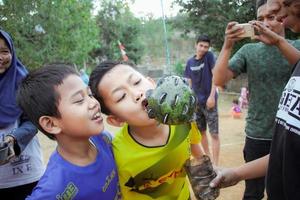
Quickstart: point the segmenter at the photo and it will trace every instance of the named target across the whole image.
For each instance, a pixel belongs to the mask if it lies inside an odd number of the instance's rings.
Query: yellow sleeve
[[[196,144],[200,143],[201,139],[201,134],[197,126],[196,122],[191,122],[191,126],[190,133],[189,132],[191,144]]]

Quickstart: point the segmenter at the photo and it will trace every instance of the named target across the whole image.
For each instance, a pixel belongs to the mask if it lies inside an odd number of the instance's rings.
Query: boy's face
[[[267,6],[268,10],[271,14],[275,14],[278,21],[282,22],[285,27],[290,29],[294,32],[300,32],[300,22],[299,24],[300,16],[300,0],[268,0],[267,2]]]
[[[267,5],[265,4],[261,6],[257,9],[257,20],[262,22],[269,28],[276,33],[282,35],[284,34],[284,26],[280,22],[276,20],[276,18],[275,14],[271,14],[267,9]]]
[[[145,77],[134,69],[127,65],[117,65],[106,74],[104,75],[102,79],[98,85],[98,91],[101,95],[106,105],[113,115],[110,116],[115,116],[121,122],[126,122],[130,125],[141,126],[145,126],[156,123],[153,119],[149,119],[144,105],[143,104],[143,100],[145,100],[145,95],[146,91],[150,89],[154,89],[155,85],[154,81]]]
[[[198,42],[196,45],[196,52],[197,58],[201,58],[208,52],[210,45],[208,42],[200,41],[202,42]]]
[[[64,135],[68,135],[72,137],[88,137],[99,134],[103,129],[103,119],[100,113],[100,105],[96,99],[92,95],[90,90],[84,83],[79,76],[75,75],[70,75],[66,77],[61,85],[57,86],[56,90],[60,97],[58,106],[58,110],[60,114],[60,116],[57,120],[61,129]]]
[[[0,74],[2,74],[10,67],[12,59],[12,56],[10,50],[7,45],[6,46],[5,40],[0,37]]]

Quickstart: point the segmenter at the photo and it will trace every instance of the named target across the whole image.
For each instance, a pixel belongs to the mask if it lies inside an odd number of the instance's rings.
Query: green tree
[[[146,47],[144,51],[146,56],[150,59],[152,60],[156,58],[160,58],[168,56],[166,54],[165,39],[164,34],[163,23],[161,18],[155,19],[154,17],[150,15],[142,19],[142,26],[141,37],[142,41]],[[168,40],[168,44],[170,45],[170,43],[172,35],[172,27],[168,25],[168,19],[166,19],[167,36]]]
[[[256,18],[255,5],[255,0],[235,0],[237,1],[229,0],[191,0],[187,1],[183,0],[175,0],[176,3],[182,7],[181,12],[182,13],[181,17],[174,21],[174,25],[183,29],[186,33],[190,32],[194,32],[196,35],[201,34],[205,34],[209,35],[212,39],[213,46],[219,51],[223,45],[225,29],[229,21],[236,21],[240,23],[244,23]],[[237,49],[246,42],[250,42],[245,40],[235,45],[235,49]]]
[[[81,65],[89,59],[89,52],[93,49],[99,47],[99,41],[97,40],[98,28],[94,19],[91,14],[93,6],[92,0],[16,0],[12,1],[8,0],[3,0],[0,6],[0,20],[2,28],[8,32],[13,36],[18,52],[19,56],[25,64],[31,68],[35,68],[40,66],[44,63],[62,61]]]
[[[139,63],[143,54],[143,46],[140,40],[141,22],[138,18],[134,17],[133,13],[129,10],[128,2],[125,0],[103,0],[100,4],[101,8],[98,12],[96,18],[98,26],[101,30],[99,35],[101,43],[101,48],[97,48],[92,54],[92,56],[100,58],[100,60],[105,59],[121,59],[120,50],[118,46],[118,40],[125,46],[128,58],[136,63]]]

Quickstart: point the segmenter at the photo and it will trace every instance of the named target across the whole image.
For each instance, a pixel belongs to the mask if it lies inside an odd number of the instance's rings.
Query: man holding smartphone
[[[245,161],[248,162],[269,154],[275,117],[280,96],[283,89],[291,73],[292,67],[281,54],[279,50],[275,47],[266,45],[262,42],[246,44],[234,54],[229,60],[234,43],[244,38],[240,36],[246,32],[242,26],[236,26],[237,22],[230,22],[227,26],[225,33],[225,40],[221,51],[216,63],[213,74],[214,82],[217,86],[223,86],[230,80],[245,72],[248,77],[249,99],[250,99],[245,131],[246,135],[245,144],[243,152]],[[270,29],[279,35],[284,36],[284,28],[282,24],[275,19],[275,15],[268,13],[266,5],[267,0],[257,0],[257,20],[262,22]],[[244,200],[255,200],[264,198],[264,177],[259,179],[246,180],[244,196]],[[300,41],[288,41],[299,50],[300,48]]]

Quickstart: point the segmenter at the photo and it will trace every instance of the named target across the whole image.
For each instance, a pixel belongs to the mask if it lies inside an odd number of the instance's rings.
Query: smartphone
[[[239,27],[243,27],[243,28],[245,32],[242,34],[237,37],[245,38],[249,37],[251,37],[249,38],[254,39],[255,33],[254,27],[251,24],[247,23],[243,23],[241,24],[237,24],[234,26]]]

